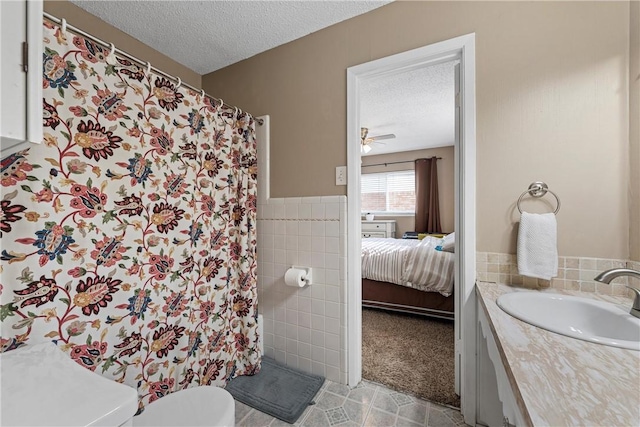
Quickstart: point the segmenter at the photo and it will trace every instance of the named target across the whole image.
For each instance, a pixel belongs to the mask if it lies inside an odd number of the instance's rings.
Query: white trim
[[[347,234],[347,361],[348,386],[354,387],[362,380],[362,348],[361,325],[362,311],[361,307],[362,297],[362,288],[356,285],[361,283],[360,255],[361,242],[360,175],[358,170],[360,163],[360,125],[359,121],[360,111],[358,85],[358,76],[363,74],[357,70],[359,66],[347,68],[347,216],[346,220]]]
[[[270,197],[270,115],[264,115],[255,118],[256,136],[257,142],[256,146],[258,166],[258,175],[257,179],[258,185],[258,205],[263,205],[267,204]],[[258,124],[258,120],[262,120],[262,124]]]
[[[28,57],[27,88],[26,135],[26,139],[33,143],[40,144],[43,139],[43,124],[42,101],[43,97],[42,78],[43,32],[42,17],[43,19],[43,1],[39,0],[31,0],[26,2],[27,12],[27,25]]]
[[[461,382],[461,394],[462,412],[466,424],[475,425],[476,406],[475,335],[475,224],[476,196],[475,181],[476,159],[475,148],[476,142],[475,119],[475,35],[473,33],[348,68],[347,73],[347,163],[348,167],[347,210],[347,261],[348,305],[347,310],[348,356],[348,384],[353,387],[362,380],[362,299],[360,261],[361,210],[359,190],[360,186],[359,83],[361,79],[394,74],[459,58],[461,62],[461,128],[460,146],[456,148],[456,234],[462,237],[456,240],[456,321],[458,345],[462,345]]]
[[[461,239],[456,239],[456,252],[459,256],[456,271],[456,280],[460,285],[457,290],[459,297],[456,302],[459,304],[457,312],[461,314],[459,335],[462,346],[462,360],[460,365],[462,414],[467,424],[475,425],[476,407],[476,318],[475,278],[476,270],[476,108],[475,85],[475,34],[467,35],[462,47],[461,64],[461,132],[460,145],[457,156],[458,168],[456,176],[460,184],[456,186],[459,195],[456,199],[456,229]]]

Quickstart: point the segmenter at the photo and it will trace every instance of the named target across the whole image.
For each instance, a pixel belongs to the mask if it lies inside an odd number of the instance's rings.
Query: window
[[[415,214],[415,174],[413,170],[405,171],[382,173],[361,174],[361,210],[363,214],[369,213],[380,214]]]

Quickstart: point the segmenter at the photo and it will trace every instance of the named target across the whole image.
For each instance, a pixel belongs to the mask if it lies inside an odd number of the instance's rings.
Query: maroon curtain
[[[416,203],[415,231],[421,233],[442,233],[440,218],[438,189],[437,166],[437,158],[433,157],[429,159],[415,159],[415,181]]]

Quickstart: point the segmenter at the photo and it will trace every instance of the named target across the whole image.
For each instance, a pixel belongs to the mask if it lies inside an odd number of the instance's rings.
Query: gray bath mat
[[[291,424],[295,423],[310,403],[324,382],[324,378],[319,376],[304,373],[282,365],[267,357],[263,357],[260,372],[252,376],[239,376],[227,383],[226,390],[230,392],[235,399],[251,407]]]

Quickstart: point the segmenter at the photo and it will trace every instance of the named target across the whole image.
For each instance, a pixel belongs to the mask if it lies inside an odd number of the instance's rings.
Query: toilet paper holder
[[[298,266],[293,265],[291,268],[305,271],[305,285],[307,286],[311,285],[312,279],[312,268],[308,267]]]

